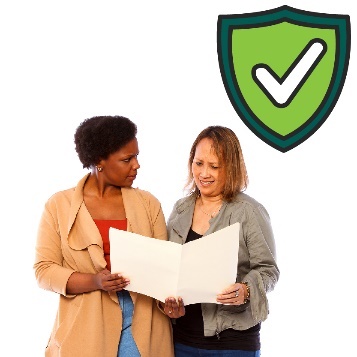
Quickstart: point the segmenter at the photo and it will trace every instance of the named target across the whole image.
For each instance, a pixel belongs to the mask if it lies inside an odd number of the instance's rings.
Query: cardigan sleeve
[[[161,204],[158,210],[156,214],[155,212],[153,223],[154,227],[154,237],[158,239],[165,240],[167,240],[167,234],[166,223],[162,209]]]
[[[150,192],[142,190],[137,190],[138,194],[140,194],[141,198],[144,202],[144,206],[146,207],[147,214],[149,215],[149,219],[152,226],[153,239],[154,238],[162,240],[167,240],[167,233],[166,222],[160,201],[152,194]]]
[[[67,268],[63,266],[63,260],[64,260],[61,247],[61,238],[58,227],[58,222],[56,218],[56,206],[54,200],[50,199],[46,204],[39,225],[35,253],[35,262],[33,267],[35,271],[35,276],[38,284],[41,288],[61,294],[66,296],[66,288],[67,282],[74,270]]]

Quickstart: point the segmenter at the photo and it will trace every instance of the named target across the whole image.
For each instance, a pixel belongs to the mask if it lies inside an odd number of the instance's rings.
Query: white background
[[[73,133],[83,119],[96,115],[124,115],[132,119],[138,126],[140,170],[135,185],[152,192],[161,202],[167,219],[175,200],[182,198],[189,150],[193,140],[202,129],[211,124],[226,125],[236,132],[241,142],[250,180],[247,192],[263,204],[270,214],[275,234],[281,278],[274,291],[269,294],[270,314],[262,326],[262,357],[297,356],[346,356],[354,346],[356,313],[355,305],[356,193],[356,86],[354,23],[356,11],[351,0],[327,1],[197,1],[48,1],[13,1],[0,3],[0,55],[1,181],[1,299],[0,322],[2,329],[0,355],[42,357],[56,312],[58,296],[37,287],[32,268],[37,228],[44,203],[54,192],[74,186],[87,171],[83,170],[74,150]],[[351,15],[352,26],[351,59],[347,78],[340,98],[331,115],[318,131],[301,145],[286,153],[275,150],[256,137],[244,124],[233,109],[224,88],[218,65],[216,35],[218,15],[260,11],[285,5],[311,11]]]

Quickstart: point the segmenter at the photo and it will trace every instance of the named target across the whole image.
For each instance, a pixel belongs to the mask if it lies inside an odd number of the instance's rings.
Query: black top
[[[173,326],[174,340],[175,342],[194,347],[213,350],[242,350],[253,351],[260,350],[260,323],[246,330],[235,330],[230,328],[220,332],[218,336],[204,336],[204,327],[202,313],[201,304],[190,304],[185,307],[185,315],[177,319],[175,324]],[[190,229],[186,242],[186,243],[203,237]]]

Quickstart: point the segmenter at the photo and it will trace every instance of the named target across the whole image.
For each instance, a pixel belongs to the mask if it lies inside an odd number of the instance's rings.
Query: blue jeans
[[[118,299],[121,307],[122,313],[122,329],[121,336],[118,349],[117,357],[140,357],[140,354],[133,338],[131,329],[133,312],[134,308],[132,300],[128,291],[123,290],[118,292],[117,293]]]
[[[175,357],[196,357],[194,356],[201,357],[260,357],[260,351],[255,351],[233,350],[209,350],[192,347],[183,344],[175,343],[174,347],[175,353]]]

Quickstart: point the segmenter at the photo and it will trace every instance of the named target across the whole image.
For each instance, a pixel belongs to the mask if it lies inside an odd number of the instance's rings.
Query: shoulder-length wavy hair
[[[200,132],[191,147],[188,164],[188,177],[185,188],[189,195],[199,196],[200,192],[195,183],[192,173],[192,165],[197,145],[203,138],[208,138],[212,140],[213,149],[219,160],[219,163],[225,171],[226,175],[226,182],[222,193],[223,199],[229,202],[233,199],[235,195],[245,190],[248,185],[248,177],[246,168],[240,143],[235,133],[231,129],[220,126],[210,126]]]

